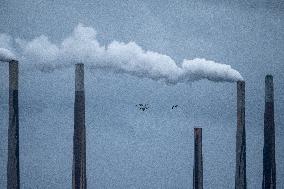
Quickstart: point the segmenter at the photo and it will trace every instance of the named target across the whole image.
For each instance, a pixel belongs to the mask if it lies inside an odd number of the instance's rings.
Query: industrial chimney
[[[19,120],[18,97],[18,61],[12,59],[9,63],[9,116],[8,139],[8,151],[7,174],[7,189],[19,189],[20,187],[19,156]]]
[[[194,128],[194,161],[193,178],[193,189],[203,189],[203,164],[202,147],[202,128]]]
[[[245,122],[245,82],[243,81],[237,81],[237,123],[236,144],[236,160],[235,181],[235,189],[246,189],[247,184],[246,183],[246,143]]]
[[[274,97],[273,80],[273,76],[271,75],[267,75],[265,79],[265,102],[264,123],[264,137],[263,158],[263,175],[262,188],[265,189],[276,189],[276,172],[275,151],[275,133],[274,112]]]
[[[80,63],[76,64],[75,71],[75,92],[74,115],[74,125],[73,148],[73,156],[72,179],[72,188],[75,189],[86,189],[87,187],[86,172],[86,142],[85,119],[85,103],[84,80],[84,64]]]

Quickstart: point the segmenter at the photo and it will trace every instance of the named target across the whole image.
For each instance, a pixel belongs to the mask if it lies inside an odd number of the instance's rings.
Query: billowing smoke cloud
[[[55,44],[50,41],[47,36],[42,35],[30,41],[19,39],[15,40],[20,49],[21,59],[31,60],[26,62],[37,62],[37,67],[43,70],[55,69],[61,67],[70,66],[78,62],[82,62],[88,67],[93,68],[111,70],[109,71],[124,73],[140,77],[146,77],[151,79],[164,81],[167,83],[175,84],[181,82],[190,82],[205,79],[218,82],[221,81],[233,82],[239,80],[243,80],[241,74],[229,65],[218,63],[204,59],[197,58],[192,60],[188,60],[184,59],[182,63],[178,64],[170,57],[166,55],[151,51],[144,50],[134,42],[125,43],[116,41],[112,42],[106,46],[101,46],[96,37],[97,34],[94,28],[90,27],[86,27],[81,24],[79,24],[74,30],[72,34],[66,38],[59,44]]]
[[[4,48],[0,48],[0,61],[7,62],[11,61],[12,60],[16,60],[16,56],[9,50]]]
[[[5,34],[1,34],[0,32],[0,61],[7,62],[12,61],[10,60],[15,60],[16,58],[16,56],[8,49],[12,49],[12,39],[9,35]]]

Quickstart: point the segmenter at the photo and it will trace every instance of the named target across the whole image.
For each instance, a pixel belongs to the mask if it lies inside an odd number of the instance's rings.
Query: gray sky
[[[125,42],[134,41],[145,49],[169,55],[178,63],[184,59],[204,58],[230,65],[239,71],[246,80],[246,88],[247,166],[248,188],[259,188],[262,180],[262,160],[264,93],[264,78],[267,73],[274,74],[275,86],[277,180],[279,189],[284,187],[284,157],[283,126],[284,82],[283,77],[284,63],[284,4],[280,1],[256,1],[248,0],[241,3],[224,1],[140,1],[136,0],[130,1],[31,1],[1,0],[0,15],[0,33],[6,33],[12,36],[30,40],[43,34],[48,36],[52,42],[57,43],[70,34],[79,23],[94,27],[98,33],[97,38],[101,44],[108,44],[114,40]],[[203,127],[204,179],[205,188],[234,188],[236,108],[236,83],[216,83],[204,80],[190,84],[181,84],[170,86],[147,79],[142,79],[122,74],[114,74],[99,70],[86,70],[87,175],[89,188],[187,188],[192,185],[193,145],[193,127]],[[74,69],[70,68],[49,73],[25,70],[23,64],[20,74],[20,136],[21,184],[22,188],[71,188],[71,183],[74,85]],[[7,65],[0,64],[0,115],[5,115],[0,117],[0,188],[6,188],[6,168],[8,105]],[[149,111],[141,112],[134,106],[138,103],[150,103]],[[170,110],[173,104],[179,104],[181,108],[174,111]]]

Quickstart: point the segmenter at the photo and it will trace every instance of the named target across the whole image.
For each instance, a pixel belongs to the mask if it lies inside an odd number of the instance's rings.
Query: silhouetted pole
[[[19,119],[18,98],[18,61],[13,60],[9,62],[9,117],[8,138],[8,152],[7,173],[7,189],[19,189],[20,187],[19,154]]]
[[[76,64],[75,71],[75,92],[74,115],[74,125],[73,148],[73,157],[72,180],[72,188],[75,189],[86,189],[87,187],[86,172],[86,142],[85,119],[85,104],[84,81],[84,65],[82,64]]]
[[[246,180],[246,142],[245,121],[245,82],[243,81],[237,81],[237,123],[236,144],[236,160],[235,181],[235,189],[246,189],[247,185]]]
[[[265,189],[276,189],[276,172],[275,151],[275,133],[274,112],[274,97],[273,80],[273,76],[269,75],[267,75],[265,79],[265,103],[264,124],[264,137],[263,158],[263,175],[262,188]]]
[[[194,161],[193,178],[193,189],[203,189],[203,165],[202,148],[202,128],[194,128]]]

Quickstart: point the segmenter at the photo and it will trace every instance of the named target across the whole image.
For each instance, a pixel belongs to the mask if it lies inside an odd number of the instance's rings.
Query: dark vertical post
[[[73,157],[72,180],[72,188],[75,189],[86,189],[87,185],[86,180],[86,142],[85,119],[85,104],[84,81],[84,65],[80,63],[81,64],[76,64],[75,71],[75,92],[74,115],[74,125],[73,148]]]
[[[13,60],[9,62],[9,117],[8,138],[8,152],[7,173],[7,189],[18,189],[20,188],[19,155],[19,120],[18,99],[18,61]]]
[[[265,79],[265,102],[264,123],[264,137],[263,158],[263,175],[262,188],[265,189],[276,189],[276,172],[275,151],[275,133],[274,112],[274,97],[273,80],[273,76],[269,75],[267,75]]]
[[[193,188],[196,189],[203,189],[203,165],[202,148],[202,128],[194,128],[194,161],[193,178]]]
[[[237,123],[236,144],[236,160],[235,181],[235,189],[246,189],[247,185],[246,180],[246,142],[245,121],[245,82],[243,81],[237,81]]]

